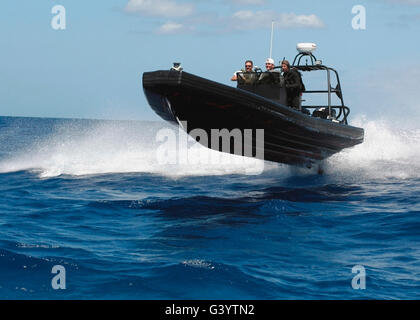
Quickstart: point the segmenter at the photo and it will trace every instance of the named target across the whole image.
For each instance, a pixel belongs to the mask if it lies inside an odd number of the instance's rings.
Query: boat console
[[[237,88],[248,91],[261,96],[275,101],[284,105],[286,104],[287,100],[287,94],[285,89],[283,76],[277,70],[273,72],[263,72],[259,70],[253,72],[237,72]]]

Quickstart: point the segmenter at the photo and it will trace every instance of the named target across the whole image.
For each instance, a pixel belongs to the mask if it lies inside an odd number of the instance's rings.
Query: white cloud
[[[187,3],[179,3],[173,0],[129,0],[129,1],[125,9],[127,12],[134,13],[139,13],[145,15],[151,16],[170,17],[183,17],[191,15],[194,11],[194,5]]]
[[[167,22],[158,28],[156,31],[157,34],[168,35],[173,34],[177,34],[186,32],[191,31],[191,28],[184,25],[180,23],[172,22]]]
[[[262,5],[266,3],[266,0],[229,0],[232,2],[239,5]]]
[[[274,21],[276,26],[282,28],[323,28],[325,25],[320,18],[313,14],[309,15],[298,15],[294,13],[277,13],[273,11],[258,11],[242,10],[236,12],[232,15],[231,24],[232,29],[237,30],[248,30],[261,28],[265,28],[271,26],[271,22]]]
[[[124,11],[131,13],[136,13],[146,16],[157,18],[170,18],[170,22],[163,23],[161,20],[161,26],[153,32],[157,34],[173,34],[189,32],[216,33],[223,33],[267,28],[271,27],[271,22],[274,21],[277,28],[322,28],[326,26],[321,19],[314,14],[306,15],[300,15],[293,13],[279,13],[272,10],[240,10],[232,14],[227,13],[223,14],[212,12],[205,12],[197,11],[195,5],[192,1],[172,0],[129,0]],[[268,0],[216,0],[220,3],[226,4],[227,2],[245,5],[264,5]],[[211,0],[200,0],[203,2]]]

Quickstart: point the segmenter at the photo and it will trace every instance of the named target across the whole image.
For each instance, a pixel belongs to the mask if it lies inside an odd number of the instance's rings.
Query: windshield
[[[277,71],[272,71],[268,72],[236,72],[238,85],[249,85],[270,84],[281,84],[283,83],[281,73]]]

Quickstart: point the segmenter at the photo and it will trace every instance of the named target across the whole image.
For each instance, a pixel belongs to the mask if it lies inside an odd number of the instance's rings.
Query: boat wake
[[[351,124],[358,126],[362,126],[365,130],[365,139],[364,143],[350,149],[344,150],[330,158],[326,164],[327,172],[338,174],[344,174],[350,176],[355,175],[359,176],[362,175],[368,178],[415,178],[420,177],[420,163],[418,160],[420,156],[420,129],[414,129],[394,128],[390,122],[383,120],[367,121],[365,117],[360,117]]]
[[[188,136],[176,128],[161,122],[147,122],[95,121],[73,120],[55,125],[52,131],[42,135],[31,135],[27,141],[0,156],[0,172],[4,173],[20,171],[37,171],[42,178],[63,175],[72,175],[76,176],[115,173],[148,173],[171,177],[226,175],[234,174],[245,175],[257,175],[262,172],[279,177],[300,174],[316,174],[316,170],[298,169],[285,165],[272,163],[250,158],[244,158],[211,150],[191,141],[187,145],[181,146],[178,140]],[[416,129],[405,130],[393,128],[391,123],[384,121],[367,121],[364,117],[360,117],[351,124],[365,128],[365,143],[338,153],[323,163],[325,174],[360,178],[361,175],[370,178],[407,178],[420,177],[420,130]],[[164,164],[158,161],[157,155],[163,144],[156,141],[157,132],[162,129],[174,131],[178,138],[173,147],[180,154],[187,154],[187,161],[170,164]],[[7,137],[14,134],[12,127],[0,134],[0,143],[7,143]],[[216,155],[218,156],[216,164],[204,159],[210,159]]]
[[[38,137],[19,150],[15,150],[9,155],[0,160],[0,172],[4,173],[29,170],[39,172],[40,177],[44,178],[62,175],[72,175],[76,176],[115,173],[149,173],[172,177],[237,174],[256,174],[262,172],[264,168],[264,161],[217,152],[206,148],[192,140],[184,131],[163,122],[150,123],[132,122],[97,121],[96,123],[89,122],[87,127],[74,122],[62,124],[55,127],[52,133],[45,137]],[[158,132],[169,132],[176,137],[174,141],[157,141]],[[166,149],[174,151],[178,161],[167,163],[164,159]],[[162,159],[158,159],[158,154],[161,154]],[[184,145],[181,141],[189,142]],[[14,133],[9,131],[8,136]]]

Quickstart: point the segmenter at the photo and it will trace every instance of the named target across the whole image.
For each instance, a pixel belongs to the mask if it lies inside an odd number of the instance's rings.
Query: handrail
[[[342,116],[342,120],[339,120],[342,123],[348,124],[347,118],[351,110],[344,104],[343,95],[341,88],[341,85],[338,73],[335,69],[326,66],[321,63],[317,63],[318,61],[315,56],[311,53],[300,53],[295,56],[292,67],[300,71],[307,72],[314,71],[323,70],[327,72],[327,90],[305,90],[304,93],[328,93],[328,105],[323,107],[327,107],[328,111],[329,117],[332,118],[332,109],[337,109],[340,111],[336,117],[337,120]],[[335,92],[340,100],[341,104],[340,106],[331,106],[331,94]],[[331,71],[335,74],[337,82],[336,88],[331,88]],[[301,59],[306,56],[307,57],[309,56],[311,60],[311,64],[301,65]],[[304,108],[311,108],[308,106],[301,106]]]
[[[311,65],[315,65],[315,63],[317,60],[315,56],[311,53],[308,53],[302,52],[295,56],[292,66],[299,66],[300,64],[301,59],[306,56],[307,57],[309,56],[311,60]],[[298,60],[296,65],[295,62],[296,64],[296,59],[297,60]]]

